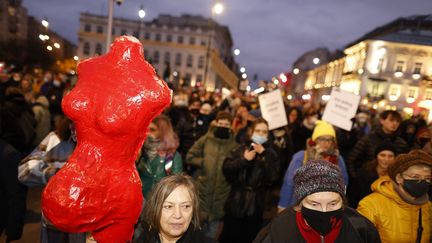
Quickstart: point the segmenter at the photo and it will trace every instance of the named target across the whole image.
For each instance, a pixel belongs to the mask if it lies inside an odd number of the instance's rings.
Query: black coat
[[[183,235],[177,242],[178,243],[216,243],[216,241],[207,237],[201,230],[193,230],[190,226],[188,229]],[[160,243],[161,241],[158,232],[154,230],[150,230],[148,226],[146,225],[143,232],[139,238],[134,240],[133,242],[136,243]]]
[[[184,158],[189,150],[195,142],[207,132],[209,127],[209,122],[207,117],[200,115],[196,118],[194,118],[188,113],[179,120],[176,127],[176,131],[180,142],[179,146],[178,151]]]
[[[264,203],[266,192],[278,178],[279,174],[279,168],[280,164],[278,156],[270,141],[263,144],[265,151],[261,154],[257,153],[255,157],[252,161],[248,161],[244,158],[243,153],[250,143],[248,143],[231,152],[229,156],[225,160],[223,166],[223,172],[227,181],[231,186],[231,190],[225,206],[225,214],[234,217],[241,218],[247,216],[257,215],[261,216],[264,210]]]
[[[301,234],[298,228],[296,220],[296,212],[292,208],[288,208],[279,214],[270,224],[263,228],[256,238],[253,243],[306,243]],[[372,223],[366,218],[361,215],[351,208],[345,207],[342,225],[339,235],[336,239],[335,243],[377,243],[381,242],[378,232]]]
[[[24,218],[26,211],[26,200],[27,188],[18,181],[18,165],[22,157],[20,153],[2,139],[0,139],[0,217],[0,236],[3,231],[5,231],[8,240],[16,240],[21,238],[24,222]]]
[[[349,172],[351,177],[356,177],[358,171],[362,166],[365,162],[375,160],[375,151],[378,145],[385,142],[392,143],[396,150],[397,154],[404,153],[408,152],[408,145],[397,133],[389,134],[384,133],[381,127],[380,127],[367,135],[357,142],[350,154],[346,162]]]

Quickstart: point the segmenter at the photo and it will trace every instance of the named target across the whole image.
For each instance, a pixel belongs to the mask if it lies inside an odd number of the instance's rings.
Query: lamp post
[[[204,85],[206,86],[208,83],[208,73],[209,63],[211,48],[211,44],[213,36],[213,32],[215,31],[215,24],[212,18],[216,15],[218,15],[222,13],[224,8],[221,2],[215,2],[215,0],[213,0],[213,5],[211,13],[211,17],[208,21],[209,30],[210,32],[208,36],[207,47],[206,56],[206,60],[204,74]]]
[[[138,15],[140,19],[139,27],[138,32],[138,39],[140,38],[141,34],[142,27],[143,23],[143,20],[146,15],[146,14],[143,4],[140,6],[140,10],[138,11]]]

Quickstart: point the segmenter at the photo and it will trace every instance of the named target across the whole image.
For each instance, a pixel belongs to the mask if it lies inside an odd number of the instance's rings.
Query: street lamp
[[[241,73],[245,73],[246,72],[246,68],[245,67],[241,67],[240,70]]]
[[[233,50],[235,51],[233,52],[235,56],[238,56],[240,53],[240,49],[237,48]]]
[[[120,5],[122,4],[124,0],[108,0],[108,19],[107,28],[106,47],[106,52],[110,51],[109,50],[109,47],[111,43],[112,28],[113,14],[114,1],[118,4],[116,5]]]
[[[138,15],[141,20],[145,17],[146,13],[144,8],[142,4],[139,11],[138,10]]]
[[[42,25],[46,28],[48,28],[49,24],[49,23],[46,19],[45,17],[41,22]]]
[[[217,2],[214,0],[213,1],[213,5],[211,13],[212,16],[213,17],[208,20],[208,25],[210,29],[210,32],[208,36],[207,47],[206,56],[206,60],[204,74],[205,85],[209,84],[208,83],[208,70],[210,54],[211,46],[211,42],[213,37],[213,33],[215,30],[215,24],[212,19],[216,13],[216,15],[220,15],[223,11],[224,8],[221,2]]]

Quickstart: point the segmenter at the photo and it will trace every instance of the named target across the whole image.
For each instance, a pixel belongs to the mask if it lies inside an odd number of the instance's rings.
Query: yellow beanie
[[[319,120],[317,121],[316,122],[315,127],[312,136],[312,141],[316,141],[317,138],[321,136],[329,136],[336,137],[335,132],[335,131],[332,125],[325,121]]]

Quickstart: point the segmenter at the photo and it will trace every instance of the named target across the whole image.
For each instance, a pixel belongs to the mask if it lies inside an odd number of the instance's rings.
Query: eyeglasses
[[[315,140],[318,142],[333,142],[334,140],[334,138],[332,137],[319,137]]]
[[[423,177],[423,178],[417,175],[409,175],[405,173],[403,173],[401,174],[409,178],[406,179],[418,181],[416,182],[419,183],[423,180],[430,184],[431,184],[432,178],[430,177]]]

